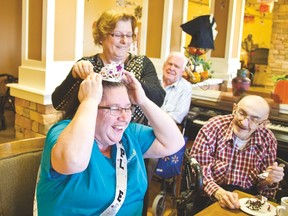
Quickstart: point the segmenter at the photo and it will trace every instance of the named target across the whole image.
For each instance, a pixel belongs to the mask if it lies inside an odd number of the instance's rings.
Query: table
[[[204,80],[204,81],[193,84],[192,85],[193,92],[196,88],[196,90],[200,90],[204,91],[201,89],[209,90],[207,89],[212,90],[218,90],[218,92],[221,88],[222,82],[223,84],[223,79],[214,78],[210,78],[206,80]]]
[[[194,216],[221,216],[237,215],[241,216],[243,215],[247,215],[247,214],[239,209],[235,210],[233,210],[225,208],[220,207],[219,203],[217,202],[214,203],[197,214]],[[254,196],[241,191],[235,190],[234,192],[238,193],[239,197],[239,199],[242,198],[250,198]],[[277,204],[272,202],[268,202],[275,206],[277,206]]]

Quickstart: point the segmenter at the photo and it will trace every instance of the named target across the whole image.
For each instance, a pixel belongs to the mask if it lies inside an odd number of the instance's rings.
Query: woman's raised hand
[[[91,73],[81,82],[78,94],[78,98],[80,102],[80,103],[85,100],[88,99],[93,99],[95,100],[97,104],[99,104],[101,100],[103,92],[102,81],[102,77],[100,74],[96,73]]]
[[[82,60],[75,63],[72,69],[72,74],[73,78],[77,79],[79,78],[84,79],[90,74],[94,72],[93,70],[93,66],[91,62],[86,60]]]
[[[123,70],[124,77],[123,75],[122,82],[123,80],[128,90],[128,94],[131,102],[133,104],[141,105],[147,98],[143,89],[140,82],[136,79],[134,74],[132,72],[124,71]]]

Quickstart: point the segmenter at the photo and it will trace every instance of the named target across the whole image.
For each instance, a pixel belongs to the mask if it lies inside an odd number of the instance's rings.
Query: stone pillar
[[[272,30],[271,43],[268,60],[268,65],[266,82],[266,86],[274,86],[274,82],[272,80],[272,76],[279,75],[288,74],[288,0],[279,0],[274,3],[273,16]]]
[[[56,86],[58,86],[66,76],[74,62],[83,55],[83,37],[84,15],[84,5],[85,1],[81,0],[22,0],[22,40],[21,65],[19,68],[19,80],[17,84],[9,84],[11,95],[15,97],[16,101],[16,111],[15,122],[16,138],[28,138],[46,134],[51,125],[58,121],[61,114],[52,108],[51,95]]]
[[[37,103],[24,99],[16,98],[15,101],[16,114],[15,117],[15,135],[17,139],[36,137],[41,136],[45,136],[52,125],[56,122],[62,117],[62,113],[55,111],[52,105],[45,105]]]

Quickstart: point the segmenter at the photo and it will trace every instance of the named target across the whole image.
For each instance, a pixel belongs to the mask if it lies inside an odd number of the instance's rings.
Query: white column
[[[21,64],[19,68],[19,82],[16,84],[9,84],[12,95],[19,98],[46,105],[51,103],[51,95],[56,86],[58,86],[66,76],[74,62],[82,56],[83,50],[83,37],[84,15],[84,5],[85,1],[81,0],[42,0],[42,17],[35,17],[31,16],[31,10],[35,10],[28,0],[22,0],[22,41]],[[29,59],[28,54],[30,45],[28,40],[29,36],[29,17],[32,19],[42,19],[42,26],[38,27],[41,28],[41,47],[35,48],[41,50],[41,55],[40,59]],[[71,40],[69,47],[65,44],[60,49],[60,55],[59,52],[59,40]],[[63,21],[63,17],[65,21],[65,16],[67,16],[67,22]],[[61,17],[61,21],[56,19]],[[59,58],[62,54],[63,58]]]

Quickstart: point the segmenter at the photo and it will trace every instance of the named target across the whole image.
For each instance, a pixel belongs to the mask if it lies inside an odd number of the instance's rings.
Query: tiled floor
[[[13,127],[9,127],[5,130],[1,130],[0,133],[0,144],[3,143],[10,141],[16,140],[15,139],[15,134],[14,129]]]
[[[161,188],[161,182],[153,180],[152,181],[150,185],[149,192],[149,206],[147,214],[147,216],[152,216],[152,208],[153,202],[156,197],[159,193]],[[171,199],[168,195],[165,201],[166,201],[166,206],[165,210],[164,215],[165,216],[171,215],[172,211],[171,207],[172,205]]]

